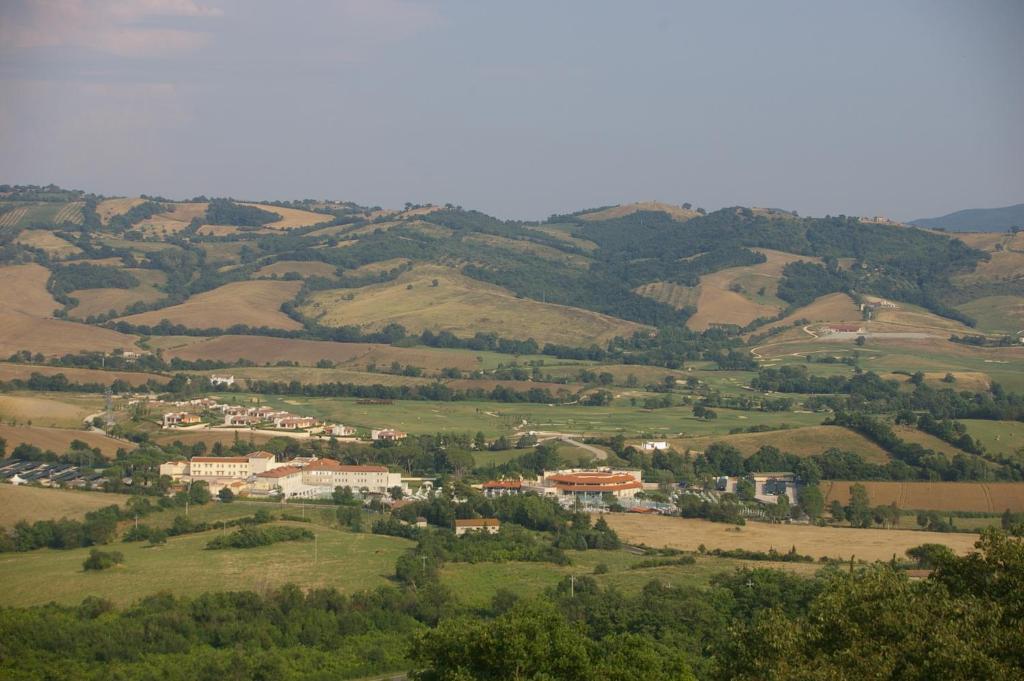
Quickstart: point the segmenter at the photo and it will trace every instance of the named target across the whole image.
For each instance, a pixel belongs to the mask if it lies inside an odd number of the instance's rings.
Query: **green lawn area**
[[[414,544],[409,540],[366,533],[358,534],[311,524],[286,523],[310,528],[317,536],[316,547],[317,558],[314,562],[314,542],[290,542],[250,549],[204,550],[205,544],[221,530],[170,538],[165,546],[150,547],[144,543],[115,543],[103,548],[122,552],[126,558],[124,564],[102,572],[84,572],[81,566],[90,549],[52,550],[0,554],[0,580],[5,587],[0,595],[0,606],[27,606],[52,602],[76,604],[89,594],[107,599],[124,606],[149,594],[165,591],[180,595],[193,595],[208,591],[252,590],[261,591],[294,582],[306,588],[333,587],[347,594],[389,584],[397,557]]]
[[[442,580],[457,593],[463,602],[474,607],[485,607],[500,587],[522,596],[533,596],[556,585],[563,578],[569,576],[591,576],[604,587],[612,586],[627,594],[636,594],[652,579],[674,586],[706,587],[713,575],[745,567],[758,567],[791,570],[812,575],[821,565],[746,561],[699,555],[695,564],[636,569],[628,568],[650,557],[635,555],[626,551],[567,551],[573,564],[565,566],[543,563],[510,562],[502,563],[448,563],[442,569]],[[594,569],[599,563],[608,566],[607,574],[595,575]]]
[[[1007,454],[1013,453],[1024,448],[1024,423],[1020,422],[966,419],[962,421],[967,427],[968,433],[974,438],[981,441],[989,451]]]
[[[261,403],[302,414],[365,428],[395,427],[413,434],[426,434],[444,431],[474,432],[481,431],[491,437],[521,429],[591,434],[624,432],[628,435],[648,432],[693,435],[728,433],[730,429],[766,424],[819,425],[823,415],[788,412],[772,413],[715,408],[718,419],[710,421],[694,418],[691,407],[683,406],[654,410],[618,404],[606,407],[589,407],[577,405],[560,405],[514,404],[491,402],[451,402],[397,401],[389,405],[359,405],[353,398],[309,398],[293,396],[260,396]],[[253,395],[235,394],[238,399],[247,399]]]

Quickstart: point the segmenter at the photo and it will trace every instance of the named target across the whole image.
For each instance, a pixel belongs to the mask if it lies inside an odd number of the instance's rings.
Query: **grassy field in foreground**
[[[455,431],[482,432],[491,437],[519,429],[590,434],[624,432],[628,434],[645,432],[670,434],[678,436],[697,436],[728,433],[730,429],[756,425],[785,423],[797,426],[819,425],[823,418],[822,414],[750,412],[715,408],[718,419],[707,421],[693,417],[691,408],[683,406],[654,410],[618,404],[607,407],[589,407],[577,405],[548,405],[467,401],[458,402],[397,401],[389,405],[359,405],[355,399],[343,398],[332,399],[283,396],[259,396],[263,403],[294,412],[365,428],[394,427],[415,434]],[[238,399],[254,397],[250,395],[237,395]]]
[[[821,568],[820,564],[745,561],[707,556],[699,556],[694,564],[637,569],[630,568],[646,558],[623,551],[592,550],[584,552],[570,551],[571,565],[562,566],[546,563],[507,562],[503,563],[448,563],[441,569],[442,580],[455,591],[464,603],[478,607],[486,607],[499,588],[511,591],[522,597],[534,596],[556,584],[567,576],[591,576],[603,587],[613,586],[626,594],[635,594],[653,579],[674,586],[706,587],[713,575],[745,567],[779,569],[810,575]],[[600,563],[608,567],[608,573],[595,575],[594,569]]]
[[[314,542],[288,542],[250,549],[205,550],[206,543],[219,534],[219,530],[170,538],[165,546],[150,547],[144,543],[116,543],[105,548],[122,552],[126,558],[122,565],[103,572],[84,572],[81,566],[90,549],[61,551],[45,549],[21,554],[0,554],[0,580],[5,586],[0,595],[0,606],[27,606],[53,602],[72,604],[80,602],[85,596],[94,595],[125,605],[153,593],[165,591],[180,595],[194,595],[208,591],[256,590],[263,591],[292,582],[308,588],[333,587],[347,594],[388,584],[398,556],[413,543],[399,538],[355,533],[310,524],[288,523],[311,529],[316,535],[317,560],[314,562]]]
[[[31,523],[40,520],[55,520],[64,517],[75,519],[83,517],[86,512],[111,505],[121,505],[129,499],[125,495],[31,487],[0,484],[0,527],[11,527],[21,520],[25,520]]]

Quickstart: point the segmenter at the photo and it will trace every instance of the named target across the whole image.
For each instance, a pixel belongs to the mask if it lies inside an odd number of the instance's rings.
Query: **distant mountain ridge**
[[[955,212],[940,217],[916,219],[908,224],[933,229],[943,229],[949,231],[973,232],[994,231],[1010,231],[1014,226],[1024,228],[1024,203],[1000,208],[980,209],[968,209]]]

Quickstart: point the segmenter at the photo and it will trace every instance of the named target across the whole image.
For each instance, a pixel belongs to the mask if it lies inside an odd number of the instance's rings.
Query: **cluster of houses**
[[[633,500],[639,491],[658,488],[657,483],[643,483],[641,470],[623,470],[604,467],[596,469],[581,469],[577,468],[543,472],[534,479],[492,480],[478,486],[485,496],[492,497],[530,493],[555,498],[566,505],[600,503],[610,498],[620,502]]]
[[[160,423],[164,429],[185,428],[206,426],[210,427],[233,428],[269,429],[338,438],[354,438],[357,434],[356,428],[340,424],[326,424],[312,417],[298,415],[268,406],[250,406],[221,403],[209,398],[199,398],[191,400],[173,402],[149,401],[146,405],[153,410],[173,406],[177,410],[163,412]],[[408,434],[393,428],[371,429],[371,440],[396,442],[406,438]],[[211,377],[233,382],[234,377]]]
[[[160,465],[160,474],[169,476],[177,485],[186,485],[200,481],[206,482],[213,494],[226,487],[237,495],[305,499],[329,498],[337,487],[347,487],[356,492],[371,495],[389,495],[397,486],[405,495],[410,491],[399,473],[393,473],[383,466],[342,464],[334,460],[312,457],[299,457],[280,463],[271,452],[257,451],[245,456],[225,457],[196,456],[187,461],[171,461]]]

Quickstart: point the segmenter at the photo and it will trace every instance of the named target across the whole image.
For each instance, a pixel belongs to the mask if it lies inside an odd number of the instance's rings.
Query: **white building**
[[[330,459],[317,459],[310,462],[294,460],[287,466],[255,474],[254,492],[266,494],[282,494],[287,497],[327,498],[339,487],[347,487],[356,493],[387,494],[394,487],[402,488],[404,492],[408,492],[399,473],[392,473],[384,466],[342,464]]]
[[[334,437],[350,437],[356,435],[356,428],[339,424],[329,426],[325,431],[325,434]]]
[[[641,448],[645,451],[663,451],[669,449],[669,443],[666,441],[644,441]]]
[[[392,429],[371,430],[371,439],[375,441],[398,441],[406,438],[407,434],[404,432]]]
[[[228,376],[211,375],[209,379],[212,386],[216,387],[220,386],[225,387],[229,387],[235,385],[235,379],[234,375]]]

